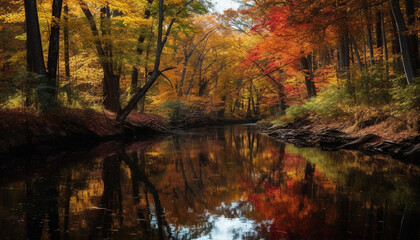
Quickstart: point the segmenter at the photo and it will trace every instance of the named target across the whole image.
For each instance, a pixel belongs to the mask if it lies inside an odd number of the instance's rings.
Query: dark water
[[[33,156],[23,161],[26,166],[3,172],[0,187],[0,239],[6,239],[261,239],[420,239],[420,171],[418,167],[404,164],[386,157],[371,157],[355,152],[327,152],[311,148],[304,149],[277,142],[263,135],[256,134],[255,126],[233,126],[202,129],[160,140],[131,144],[109,143],[88,151],[57,154],[41,161],[35,160],[44,156]]]

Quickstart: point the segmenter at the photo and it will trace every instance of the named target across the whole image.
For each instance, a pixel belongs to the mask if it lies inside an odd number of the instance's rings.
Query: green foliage
[[[348,81],[345,86],[347,95],[346,97],[353,99],[356,103],[361,104],[376,105],[387,104],[392,99],[388,91],[391,86],[391,81],[387,80],[386,75],[383,69],[375,66],[370,68],[368,73],[364,73],[353,76],[349,83]]]
[[[191,108],[190,106],[184,105],[186,104],[182,101],[178,100],[168,100],[159,108],[164,110],[171,121],[176,121],[182,119],[190,112]]]
[[[297,118],[309,114],[318,115],[316,116],[326,117],[330,118],[340,116],[345,114],[343,109],[340,107],[343,103],[343,94],[341,90],[336,86],[332,86],[325,89],[320,92],[317,97],[312,98],[307,101],[302,105],[293,105],[286,110],[286,114],[293,118]]]
[[[390,91],[392,98],[396,101],[395,105],[401,110],[404,111],[412,109],[416,109],[420,108],[420,78],[414,79],[416,80],[414,84],[407,85],[405,79],[405,75],[400,76],[400,77],[392,79],[393,87]]]
[[[53,111],[58,109],[58,107],[59,107],[54,95],[55,89],[47,84],[47,83],[46,79],[43,79],[41,83],[37,86],[35,90],[37,94],[36,95],[42,111]]]

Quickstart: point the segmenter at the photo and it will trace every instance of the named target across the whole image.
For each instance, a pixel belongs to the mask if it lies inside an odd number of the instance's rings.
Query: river
[[[420,239],[420,167],[406,164],[384,156],[370,156],[352,151],[325,151],[315,148],[298,148],[292,145],[276,141],[269,137],[258,133],[255,125],[235,125],[221,127],[200,128],[164,138],[132,143],[110,142],[93,148],[77,151],[56,153],[52,156],[32,155],[18,161],[10,171],[3,170],[0,186],[0,239],[223,239]]]

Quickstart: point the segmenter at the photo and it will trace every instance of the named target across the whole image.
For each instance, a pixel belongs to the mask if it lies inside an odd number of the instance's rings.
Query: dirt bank
[[[67,145],[82,145],[88,142],[94,142],[110,140],[129,136],[136,137],[159,134],[167,132],[163,118],[152,114],[142,114],[134,112],[129,115],[124,126],[115,121],[115,113],[105,111],[99,112],[88,109],[62,109],[56,112],[48,113],[39,113],[21,109],[13,109],[9,110],[0,110],[0,155],[7,155],[15,152],[30,151],[41,151]]]

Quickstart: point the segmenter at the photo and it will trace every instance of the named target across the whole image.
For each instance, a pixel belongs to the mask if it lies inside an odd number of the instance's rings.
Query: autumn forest
[[[132,110],[156,113],[174,121],[200,115],[234,118],[270,119],[285,122],[309,113],[324,118],[350,117],[361,110],[379,109],[382,114],[403,117],[410,111],[415,116],[419,107],[418,72],[420,65],[418,43],[419,24],[417,18],[419,9],[414,0],[401,1],[247,1],[241,2],[238,10],[229,9],[217,13],[210,1],[130,1],[89,1],[58,0],[54,1],[1,1],[1,104],[3,108],[30,108],[48,111],[60,107],[74,109],[83,108],[104,109],[117,113],[117,120],[123,121]]]
[[[420,237],[419,185],[420,181],[420,3],[415,0],[92,0],[0,0],[0,238],[11,239],[304,239],[413,239]]]

